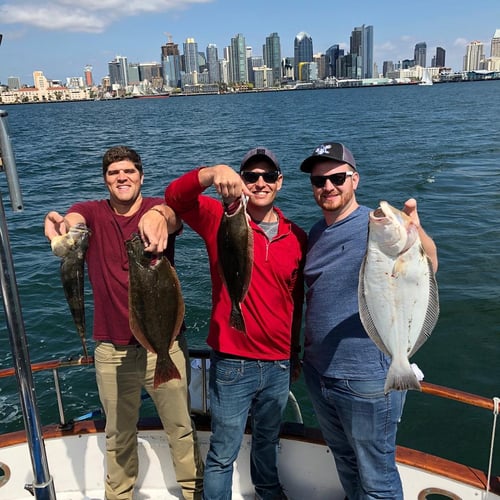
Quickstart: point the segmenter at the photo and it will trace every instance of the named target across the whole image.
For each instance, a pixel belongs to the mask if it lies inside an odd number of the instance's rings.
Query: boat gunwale
[[[421,451],[397,445],[397,463],[422,470],[429,473],[448,478],[481,490],[486,490],[487,484],[487,475],[481,470]],[[76,422],[63,426],[56,424],[47,425],[42,427],[43,439],[54,439],[72,437],[80,437],[85,435],[104,434],[105,420],[90,420]],[[326,446],[319,429],[305,426],[304,424],[285,422],[279,438],[306,443]],[[11,446],[24,444],[28,441],[25,431],[21,430],[5,434],[0,434],[0,449]],[[159,417],[141,418],[137,427],[139,432],[144,431],[164,431]],[[193,420],[198,431],[210,432],[210,420],[208,416],[193,414]],[[493,476],[490,480],[489,492],[500,496],[500,476]],[[251,435],[251,430],[247,428],[246,433]]]

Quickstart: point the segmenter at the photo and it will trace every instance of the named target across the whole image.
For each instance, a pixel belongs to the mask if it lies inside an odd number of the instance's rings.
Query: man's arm
[[[415,199],[411,198],[405,202],[403,210],[412,220],[417,227],[422,246],[428,257],[430,258],[434,272],[437,272],[438,267],[438,263],[437,248],[433,240],[425,231],[420,224],[420,222],[417,210],[417,203]]]

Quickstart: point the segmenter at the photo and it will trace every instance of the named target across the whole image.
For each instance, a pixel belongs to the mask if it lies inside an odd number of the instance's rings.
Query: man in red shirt
[[[212,285],[212,311],[207,342],[212,349],[210,372],[210,400],[212,419],[212,434],[205,467],[204,498],[210,500],[231,498],[233,463],[237,457],[249,412],[252,429],[251,473],[257,499],[286,499],[280,484],[277,469],[277,447],[282,415],[288,399],[290,380],[290,364],[298,377],[298,358],[304,289],[302,273],[306,248],[306,234],[273,205],[284,178],[274,153],[265,148],[260,147],[249,151],[242,160],[239,174],[226,164],[194,169],[170,184],[165,193],[166,202],[182,219],[204,239],[208,253]],[[253,267],[249,289],[241,305],[246,330],[246,334],[230,326],[231,300],[219,272],[217,233],[225,210],[240,203],[242,193],[248,197],[247,211],[253,236]],[[224,202],[202,194],[209,186],[214,186]]]

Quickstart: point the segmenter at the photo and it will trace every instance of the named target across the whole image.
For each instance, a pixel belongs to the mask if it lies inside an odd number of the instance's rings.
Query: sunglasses
[[[264,172],[260,172],[244,171],[239,173],[244,181],[248,183],[256,183],[261,176],[265,183],[275,183],[278,179],[279,175],[280,175],[278,171]]]
[[[325,176],[310,176],[310,180],[312,185],[316,187],[321,188],[325,187],[327,179],[335,186],[339,186],[343,185],[347,177],[351,177],[355,172],[349,171],[347,172],[342,172],[329,175]]]

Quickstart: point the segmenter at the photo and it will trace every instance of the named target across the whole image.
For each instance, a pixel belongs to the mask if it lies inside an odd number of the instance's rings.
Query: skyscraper
[[[490,57],[499,57],[500,59],[500,29],[496,29],[496,30],[491,41],[491,44]]]
[[[230,78],[233,83],[248,83],[248,78],[247,61],[246,59],[247,49],[244,36],[238,33],[235,37],[231,38],[230,55]]]
[[[294,77],[296,81],[300,79],[299,71],[299,67],[301,63],[306,62],[313,62],[313,42],[311,37],[305,32],[301,32],[296,35],[294,42]]]
[[[432,66],[435,67],[445,67],[445,58],[446,50],[441,47],[437,47],[436,50],[436,54],[434,58],[433,57],[433,62]]]
[[[427,47],[426,42],[420,42],[415,45],[414,52],[414,59],[415,65],[421,66],[422,67],[426,67],[426,51]]]
[[[220,74],[220,70],[218,56],[218,50],[216,44],[208,44],[206,50],[206,58],[209,75],[209,83],[216,83],[221,81]]]
[[[484,44],[479,41],[473,41],[468,44],[466,49],[466,53],[464,57],[463,68],[464,71],[472,71],[476,70],[481,69],[481,65],[484,58]]]
[[[164,83],[167,87],[176,88],[180,86],[181,63],[181,59],[178,47],[178,44],[173,43],[171,35],[169,35],[169,42],[161,46],[161,61]]]
[[[327,67],[327,76],[331,76],[335,77],[339,76],[337,69],[337,63],[338,59],[344,55],[344,50],[340,48],[338,44],[335,44],[328,48],[326,52],[328,69]]]
[[[93,80],[92,69],[93,69],[91,65],[86,65],[84,69],[85,84],[87,87],[91,87],[93,84]]]
[[[110,77],[110,81],[111,85],[118,85],[122,88],[126,88],[128,85],[128,64],[127,57],[117,55],[114,60],[108,63],[108,69]]]
[[[198,47],[196,42],[194,38],[187,38],[183,45],[184,67],[185,73],[190,74],[195,72],[198,73],[199,71],[198,56]]]
[[[272,74],[273,76],[271,85],[276,86],[280,85],[281,79],[281,52],[280,39],[278,33],[274,32],[269,35],[266,39],[263,53],[264,63],[268,68],[272,69]]]
[[[350,52],[353,57],[351,62],[357,66],[352,68],[352,78],[373,78],[373,26],[367,26],[363,25],[360,27],[355,27],[351,34],[350,43]]]

